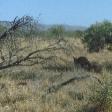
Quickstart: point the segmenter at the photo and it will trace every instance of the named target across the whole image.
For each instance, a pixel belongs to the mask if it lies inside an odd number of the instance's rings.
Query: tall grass
[[[108,70],[108,65],[110,63],[104,64],[106,62],[111,60],[112,58],[112,53],[106,51],[95,54],[96,53],[91,54],[87,53],[83,45],[79,39],[76,39],[70,38],[68,42],[74,47],[74,52],[73,52],[68,56],[64,56],[66,55],[61,53],[63,52],[56,52],[56,55],[59,55],[63,57],[68,62],[64,63],[60,62],[62,61],[57,60],[57,61],[59,65],[55,64],[54,60],[51,64],[52,60],[51,59],[49,64],[44,64],[43,69],[40,65],[36,65],[29,67],[21,66],[23,67],[16,67],[0,71],[0,112],[66,112],[93,112],[91,111],[90,111],[90,107],[94,109],[95,109],[95,106],[100,107],[99,105],[102,104],[105,110],[104,112],[111,112],[112,110],[111,108],[112,104],[112,91],[111,76],[111,72],[108,71],[112,71],[110,65]],[[73,62],[72,56],[78,57],[79,56],[87,56],[89,60],[93,61],[97,61],[105,66],[103,72],[100,74],[92,72],[88,72],[80,68],[75,68]],[[50,88],[60,86],[61,84],[61,87],[55,91],[49,93],[46,91]],[[41,42],[37,43],[40,48],[45,46],[46,44],[47,46],[47,38],[46,41]],[[63,85],[65,81],[66,82],[72,78],[74,78],[75,79],[65,85]],[[32,50],[34,48],[32,44],[30,49]],[[38,42],[34,40],[33,40],[32,42]],[[27,49],[25,53],[29,51]],[[48,66],[48,65],[52,64],[52,66]],[[24,43],[22,44],[28,44],[26,43],[28,42]],[[99,83],[99,79],[100,81],[102,83]]]

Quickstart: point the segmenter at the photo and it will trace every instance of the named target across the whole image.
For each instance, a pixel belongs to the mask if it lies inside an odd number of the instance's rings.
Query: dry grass
[[[101,53],[88,54],[85,49],[80,40],[79,39],[75,39],[69,38],[68,41],[74,48],[74,52],[73,52],[68,56],[65,55],[60,52],[56,52],[56,55],[61,56],[65,59],[66,59],[67,63],[64,63],[60,62],[61,66],[52,68],[46,69],[41,68],[40,65],[36,65],[31,67],[16,67],[0,71],[0,112],[66,112],[79,112],[82,107],[87,104],[92,93],[92,91],[90,87],[93,85],[101,85],[95,77],[99,78],[102,82],[103,81],[105,77],[109,77],[111,73],[104,69],[102,74],[99,74],[87,72],[81,69],[78,69],[74,68],[72,56],[87,56],[90,60],[94,60],[102,64],[107,61],[110,61],[112,58],[112,53],[106,51],[106,50],[101,52]],[[35,49],[35,47],[39,48],[43,48],[47,46],[48,42],[52,42],[56,40],[32,40],[32,45],[31,43],[30,45],[28,41],[24,41],[21,46],[31,45],[30,46],[30,48],[25,51],[24,54]],[[67,85],[62,87],[56,91],[53,92],[48,94],[47,89],[52,86],[61,84],[63,82],[68,80],[73,77],[82,77],[86,76],[90,76],[84,79],[78,80],[77,79]],[[68,70],[66,71],[65,67],[68,67]]]

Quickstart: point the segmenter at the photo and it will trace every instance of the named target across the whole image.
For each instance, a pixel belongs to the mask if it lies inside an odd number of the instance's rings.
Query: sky
[[[62,24],[75,25],[88,26],[96,22],[96,21],[99,22],[105,20],[112,20],[112,0],[0,0],[0,20],[6,20],[10,21],[14,19],[17,16],[21,17],[25,15],[33,16],[36,20],[39,16],[39,22],[45,24]]]

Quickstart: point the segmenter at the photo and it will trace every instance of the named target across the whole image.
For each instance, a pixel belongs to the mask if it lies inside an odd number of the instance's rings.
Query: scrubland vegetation
[[[0,77],[0,112],[66,112],[112,112],[112,57],[111,44],[112,46],[111,39],[111,27],[112,29],[111,23],[107,22],[102,23],[98,24],[92,26],[85,31],[81,31],[64,33],[64,30],[62,26],[57,27],[49,29],[50,32],[43,32],[50,35],[43,36],[36,32],[35,35],[28,33],[21,34],[22,30],[14,29],[9,30],[1,37],[4,39],[0,39],[1,45],[0,50],[1,48]],[[88,71],[82,68],[78,67],[74,64],[73,56],[78,57],[82,56],[87,57],[88,60],[92,62],[93,61],[101,64],[103,69],[101,73],[96,73],[93,71]],[[12,26],[24,25],[23,23],[27,20],[26,17],[24,22],[22,19],[15,19],[15,20]],[[18,20],[22,20],[18,22],[23,24],[17,25]],[[1,28],[1,32],[7,31]],[[111,40],[108,42],[104,41],[109,39]],[[90,44],[93,42],[95,44]]]

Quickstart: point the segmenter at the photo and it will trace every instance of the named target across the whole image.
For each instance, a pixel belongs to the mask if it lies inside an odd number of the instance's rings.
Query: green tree
[[[63,26],[61,25],[57,25],[52,27],[51,27],[48,31],[52,37],[54,37],[58,38],[63,37],[63,35],[65,30]]]
[[[86,30],[84,38],[84,42],[86,42],[90,52],[98,52],[102,49],[104,49],[105,45],[111,44],[112,42],[112,23],[108,21],[102,21],[104,22],[94,24],[92,25]]]

